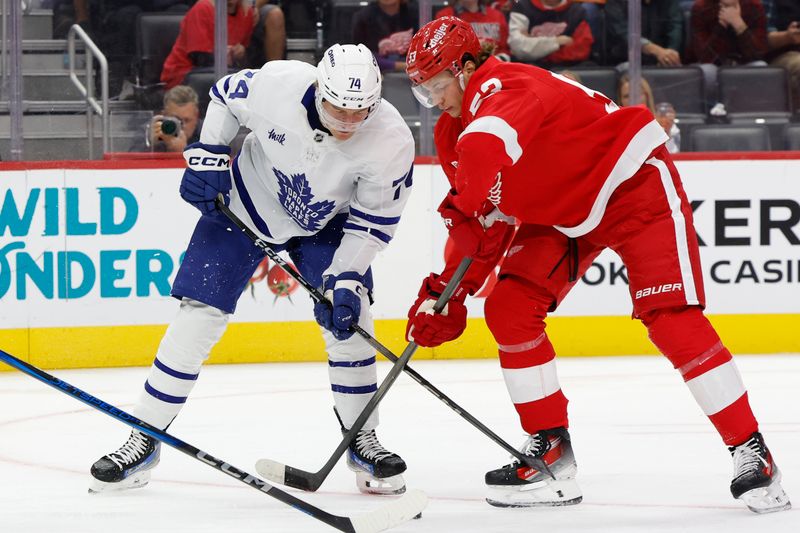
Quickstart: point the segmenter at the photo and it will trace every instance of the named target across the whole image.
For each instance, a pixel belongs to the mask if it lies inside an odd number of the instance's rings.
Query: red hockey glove
[[[437,275],[431,274],[423,282],[416,301],[409,311],[406,333],[406,339],[424,347],[435,347],[457,338],[462,334],[466,327],[467,310],[463,303],[467,293],[466,289],[459,287],[450,299],[441,314],[433,314],[433,306],[447,284],[447,280],[440,279]]]
[[[495,259],[501,247],[508,244],[504,239],[507,226],[513,219],[503,216],[496,218],[489,228],[485,230],[483,224],[476,218],[467,216],[455,207],[452,193],[448,193],[438,209],[443,219],[456,248],[464,255],[480,262],[487,262]]]

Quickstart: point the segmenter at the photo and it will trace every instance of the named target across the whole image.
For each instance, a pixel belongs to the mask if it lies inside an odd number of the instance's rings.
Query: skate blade
[[[406,492],[406,488],[403,476],[399,474],[385,478],[376,478],[365,472],[360,471],[356,473],[356,481],[359,491],[365,494],[376,495],[399,495]]]
[[[582,494],[577,482],[572,479],[542,481],[537,483],[510,488],[505,486],[488,486],[487,503],[496,507],[549,507],[574,505],[582,502]]]
[[[145,487],[150,482],[150,470],[138,472],[131,475],[127,478],[118,482],[104,482],[92,477],[92,482],[88,490],[89,494],[95,494],[121,491]]]
[[[750,511],[759,514],[763,514],[782,511],[791,509],[791,503],[778,480],[774,480],[769,486],[753,489],[743,494],[739,497],[747,506]]]

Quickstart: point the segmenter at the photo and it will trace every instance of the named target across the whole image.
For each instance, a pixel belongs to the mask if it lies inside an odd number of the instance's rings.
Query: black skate
[[[400,494],[405,492],[406,488],[402,474],[407,468],[405,462],[400,456],[385,449],[378,440],[374,429],[360,431],[354,441],[349,447],[347,453],[347,463],[349,468],[356,473],[358,487],[361,492],[369,494]]]
[[[766,513],[791,509],[791,504],[780,483],[781,474],[759,432],[755,432],[742,444],[728,448],[734,460],[734,473],[730,488],[733,497],[742,500],[750,510],[756,513]]]
[[[486,473],[485,479],[488,489],[487,502],[493,506],[506,507],[560,506],[578,504],[582,499],[582,494],[574,478],[577,472],[577,467],[572,449],[568,431],[562,427],[543,431],[530,435],[520,450],[524,454],[541,459],[550,469],[552,474],[540,471],[517,461],[498,469]]]
[[[143,487],[149,482],[151,470],[160,462],[160,442],[134,429],[128,440],[120,449],[103,457],[93,464],[90,471],[94,482],[88,491],[92,493]]]
[[[375,430],[360,430],[355,439],[347,449],[347,464],[351,471],[355,472],[358,489],[363,493],[368,494],[387,495],[404,493],[406,489],[402,474],[407,468],[403,459],[397,455],[385,449],[378,440]],[[334,412],[339,422],[343,434],[347,432],[335,407]]]

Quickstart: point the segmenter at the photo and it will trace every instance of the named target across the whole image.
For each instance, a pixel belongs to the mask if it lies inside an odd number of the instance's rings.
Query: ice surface
[[[670,364],[660,357],[626,357],[618,358],[559,358],[559,378],[570,401],[571,429],[585,501],[576,507],[540,509],[495,509],[484,503],[483,472],[509,462],[504,452],[412,380],[403,375],[384,400],[379,435],[385,446],[407,459],[407,485],[427,491],[431,499],[424,516],[392,531],[412,533],[630,532],[779,533],[800,532],[800,510],[757,516],[731,497],[728,490],[732,466],[728,452]],[[115,494],[87,495],[89,467],[93,461],[125,442],[128,427],[18,372],[2,372],[0,376],[0,527],[2,533],[134,533],[321,532],[334,530],[168,447],[149,487]],[[256,459],[267,457],[314,472],[322,466],[340,439],[324,363],[206,366],[190,400],[169,431],[205,451],[253,474]],[[784,488],[800,508],[800,355],[744,356],[736,357],[763,433],[784,475]],[[516,447],[524,439],[495,360],[472,361],[414,361],[411,366]],[[54,371],[57,376],[116,406],[130,410],[146,376],[146,368]],[[357,494],[354,478],[341,461],[317,494],[293,493],[332,513],[356,513],[380,505],[380,498]],[[382,363],[379,370],[383,376],[389,364]]]

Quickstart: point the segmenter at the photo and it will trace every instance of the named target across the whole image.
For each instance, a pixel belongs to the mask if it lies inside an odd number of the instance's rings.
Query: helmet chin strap
[[[360,125],[360,123],[346,123],[335,118],[330,115],[322,104],[323,100],[319,90],[315,96],[315,106],[321,122],[323,126],[329,130],[333,130],[350,133],[356,131]]]
[[[322,104],[323,98],[318,89],[315,98],[315,105],[322,124],[324,126],[329,130],[335,130],[344,133],[351,133],[357,131],[366,121],[370,119],[373,114],[373,110],[371,108],[366,117],[362,120],[358,122],[347,122],[339,120],[332,116],[327,111]]]

